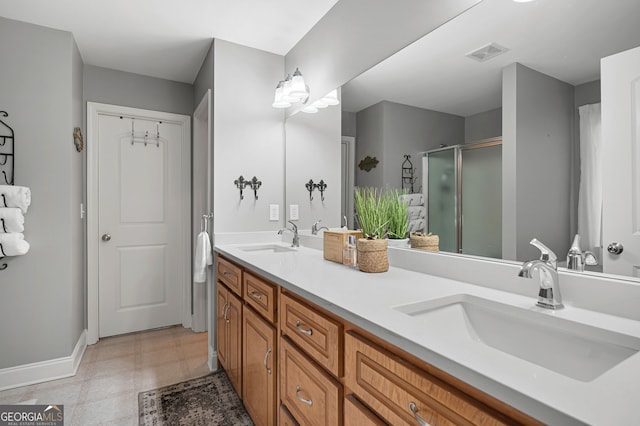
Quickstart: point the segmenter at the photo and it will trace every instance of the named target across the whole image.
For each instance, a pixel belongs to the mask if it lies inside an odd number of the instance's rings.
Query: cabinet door
[[[276,391],[276,358],[277,354],[276,345],[276,330],[250,308],[244,305],[243,312],[243,400],[246,408],[256,426],[274,426],[276,421],[276,403],[275,399]]]
[[[344,426],[385,426],[388,424],[380,419],[352,395],[347,395],[344,399]]]
[[[217,292],[216,328],[217,332],[217,352],[218,360],[224,369],[228,369],[228,359],[229,349],[228,342],[227,323],[225,318],[228,301],[228,290],[218,282],[216,286]]]
[[[228,307],[226,311],[226,318],[228,338],[228,360],[225,370],[238,395],[242,395],[242,304],[241,300],[231,292],[228,292]]]

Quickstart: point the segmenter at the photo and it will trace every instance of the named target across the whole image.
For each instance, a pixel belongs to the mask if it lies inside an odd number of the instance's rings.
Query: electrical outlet
[[[299,205],[295,204],[291,204],[290,206],[289,217],[290,220],[298,220],[299,218]]]
[[[272,221],[278,221],[279,219],[279,205],[277,204],[270,204],[269,207],[269,220]]]

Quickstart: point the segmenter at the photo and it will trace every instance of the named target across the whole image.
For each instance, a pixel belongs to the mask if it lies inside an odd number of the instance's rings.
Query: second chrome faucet
[[[548,309],[560,309],[564,307],[560,290],[557,269],[557,257],[554,252],[535,238],[530,241],[530,244],[536,247],[542,252],[539,260],[532,260],[524,262],[518,275],[525,278],[534,278],[534,271],[538,271],[538,277],[540,288],[539,290],[537,306]]]
[[[293,221],[289,220],[288,223],[292,226],[291,228],[287,227],[283,228],[278,231],[278,234],[281,235],[286,231],[292,232],[293,234],[293,238],[291,246],[294,247],[299,247],[299,241],[298,228],[296,224]]]

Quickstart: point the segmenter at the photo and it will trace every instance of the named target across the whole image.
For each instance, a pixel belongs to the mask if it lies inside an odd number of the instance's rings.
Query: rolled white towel
[[[209,236],[207,232],[200,232],[197,237],[195,254],[194,259],[194,276],[193,278],[194,282],[206,282],[206,269],[207,265],[212,265],[213,261],[212,251]]]
[[[29,188],[20,186],[6,185],[0,185],[0,207],[20,208],[24,214],[26,213],[31,202],[31,192]]]
[[[401,199],[409,206],[419,206],[424,205],[424,199],[423,195],[419,193],[414,193],[416,194],[405,194],[401,195]]]
[[[422,206],[409,206],[411,207],[407,207],[407,211],[408,217],[409,220],[424,219],[426,216],[426,211],[424,207]]]
[[[24,217],[22,211],[18,208],[0,208],[0,233],[19,233],[24,231]]]
[[[9,256],[15,256],[22,255],[26,254],[29,250],[30,246],[28,242],[24,240],[24,235],[21,233],[8,233],[6,234],[0,234],[0,257]]]

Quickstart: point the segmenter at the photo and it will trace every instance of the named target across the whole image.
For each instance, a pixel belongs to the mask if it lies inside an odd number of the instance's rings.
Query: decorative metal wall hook
[[[402,181],[401,183],[402,189],[407,189],[410,193],[414,193],[414,184],[418,178],[415,175],[416,170],[413,166],[412,162],[410,161],[411,155],[403,154],[405,159],[402,164]]]
[[[316,188],[320,191],[321,195],[321,200],[324,201],[324,191],[326,190],[327,186],[327,184],[321,179],[319,183],[315,184],[315,188]]]
[[[310,201],[314,200],[313,199],[312,193],[315,188],[316,188],[316,183],[315,185],[312,179],[310,179],[305,185],[306,188],[309,192]]]
[[[241,174],[238,179],[234,180],[234,184],[240,191],[240,200],[244,200],[243,192],[244,188],[251,182],[245,180],[243,176]]]
[[[0,179],[0,184],[13,185],[15,180],[14,163],[14,146],[15,142],[13,129],[2,120],[0,118],[0,166],[2,166],[2,173],[3,179]],[[0,117],[8,117],[8,113],[5,111],[0,111]]]
[[[248,182],[252,189],[253,189],[254,193],[255,200],[258,200],[258,197],[257,192],[260,187],[262,184],[262,182],[258,180],[256,176],[255,176],[250,180],[252,181]]]

